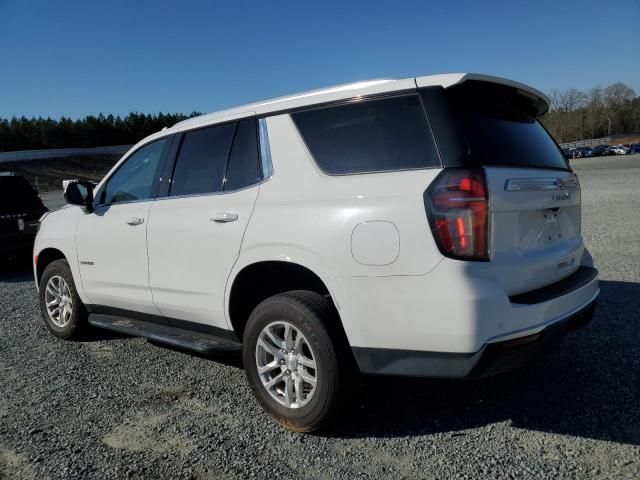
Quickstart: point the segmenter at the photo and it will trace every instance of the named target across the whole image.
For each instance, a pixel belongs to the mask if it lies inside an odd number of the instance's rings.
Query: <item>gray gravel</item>
[[[6,267],[0,278],[0,478],[475,478],[640,478],[640,213],[640,156],[578,160],[573,162],[583,184],[583,233],[601,271],[602,296],[594,323],[564,340],[563,349],[541,364],[511,374],[474,382],[371,378],[365,382],[365,400],[356,410],[348,412],[334,429],[319,435],[301,435],[285,432],[269,420],[253,400],[236,356],[204,358],[154,345],[146,341],[98,332],[84,341],[66,342],[51,337],[42,323],[28,266]]]

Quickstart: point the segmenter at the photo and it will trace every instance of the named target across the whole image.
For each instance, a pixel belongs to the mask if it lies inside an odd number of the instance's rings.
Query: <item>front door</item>
[[[82,287],[92,304],[119,308],[146,313],[159,313],[153,304],[148,279],[147,230],[152,197],[155,193],[156,174],[167,139],[161,139],[144,146],[129,156],[107,180],[104,186],[97,193],[95,211],[80,217],[76,233],[77,251]]]

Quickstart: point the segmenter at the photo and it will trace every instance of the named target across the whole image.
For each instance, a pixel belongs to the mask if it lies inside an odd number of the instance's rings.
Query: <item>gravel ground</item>
[[[0,478],[447,478],[640,478],[640,207],[640,156],[574,160],[583,188],[583,233],[601,271],[602,298],[593,323],[586,329],[567,336],[562,349],[544,363],[513,373],[480,381],[442,381],[373,378],[365,380],[365,399],[358,408],[348,412],[333,430],[317,435],[302,435],[285,432],[269,420],[252,398],[237,356],[204,358],[151,344],[147,341],[97,332],[83,342],[58,341],[47,332],[39,315],[35,289],[27,267],[6,267],[0,278]]]

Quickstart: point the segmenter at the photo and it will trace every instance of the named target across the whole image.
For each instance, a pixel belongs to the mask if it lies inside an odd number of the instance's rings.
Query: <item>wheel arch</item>
[[[306,290],[318,293],[329,298],[336,309],[340,328],[346,339],[346,334],[340,316],[337,303],[334,298],[328,285],[314,270],[300,263],[278,259],[256,261],[243,266],[231,280],[228,294],[227,309],[228,317],[231,327],[238,338],[242,339],[245,325],[251,313],[256,306],[265,299],[277,294],[293,290]]]
[[[60,249],[53,247],[46,247],[40,251],[37,255],[37,260],[35,266],[35,274],[36,284],[39,285],[43,274],[46,267],[54,261],[63,259],[68,261],[67,257]]]

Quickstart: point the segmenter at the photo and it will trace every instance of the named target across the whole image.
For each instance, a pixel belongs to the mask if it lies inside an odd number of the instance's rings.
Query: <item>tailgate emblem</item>
[[[570,200],[571,197],[570,192],[561,192],[563,193],[559,193],[552,196],[552,199],[556,201]]]

